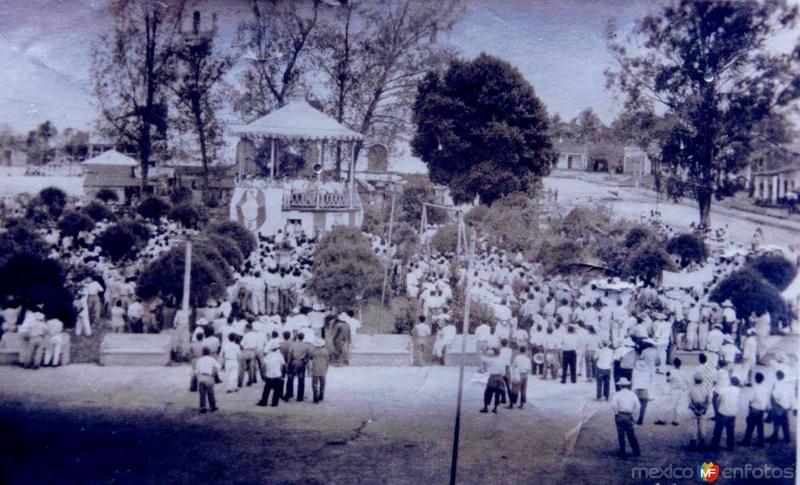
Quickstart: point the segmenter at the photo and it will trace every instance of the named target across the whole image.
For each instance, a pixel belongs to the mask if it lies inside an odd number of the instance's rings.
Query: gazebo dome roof
[[[292,98],[286,105],[246,125],[231,128],[233,134],[243,137],[255,137],[300,140],[317,140],[350,141],[363,140],[363,135],[344,126],[331,117],[313,107],[301,96]]]
[[[111,149],[95,157],[83,161],[82,164],[87,165],[123,166],[134,167],[140,166],[137,160],[121,153],[113,149]]]

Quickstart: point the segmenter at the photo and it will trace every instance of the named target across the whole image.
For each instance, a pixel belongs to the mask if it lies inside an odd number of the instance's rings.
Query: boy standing
[[[210,356],[210,349],[204,347],[203,352],[203,356],[198,359],[196,363],[195,368],[198,384],[200,413],[206,413],[206,401],[207,399],[212,413],[217,410],[214,389],[215,382],[218,377],[218,373],[220,370],[220,365],[214,358]]]

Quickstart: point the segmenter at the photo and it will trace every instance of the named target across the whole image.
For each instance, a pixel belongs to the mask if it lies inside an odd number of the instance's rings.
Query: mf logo
[[[707,483],[713,482],[719,477],[720,471],[720,466],[712,462],[704,463],[698,467],[698,474],[701,480]]]

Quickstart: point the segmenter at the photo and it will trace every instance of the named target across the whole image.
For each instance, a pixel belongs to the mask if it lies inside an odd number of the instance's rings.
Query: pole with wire
[[[472,261],[475,244],[475,237],[469,243],[466,256],[467,262],[467,272],[465,290],[465,302],[463,324],[462,329],[461,358],[459,368],[459,376],[456,413],[455,421],[450,476],[450,484],[455,485],[457,472],[458,450],[459,446],[461,414],[463,395],[463,387],[467,336],[469,331],[469,324],[472,276]]]

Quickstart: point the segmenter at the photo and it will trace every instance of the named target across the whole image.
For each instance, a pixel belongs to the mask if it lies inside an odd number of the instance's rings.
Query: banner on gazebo
[[[235,188],[232,196],[230,208],[230,218],[242,224],[253,232],[264,234],[274,234],[282,224],[281,215],[282,189],[242,188]]]

